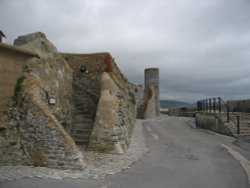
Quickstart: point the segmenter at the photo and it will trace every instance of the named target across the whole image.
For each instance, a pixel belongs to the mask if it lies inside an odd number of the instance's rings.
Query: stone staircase
[[[249,137],[250,135],[250,114],[248,113],[241,113],[237,114],[240,116],[240,136],[247,137]]]
[[[237,136],[244,137],[250,137],[250,114],[246,113],[234,113],[240,117],[240,134]],[[231,118],[229,123],[225,123],[226,126],[233,132],[236,133],[235,135],[237,135],[237,127],[236,123],[237,125],[237,120],[236,116],[234,116],[230,115],[230,119]],[[224,122],[226,122],[226,117],[225,117],[223,118],[222,118]]]
[[[85,108],[83,104],[78,104],[76,105],[75,106],[75,111],[73,115],[73,123],[72,125],[71,136],[74,140],[77,145],[88,145],[93,128],[94,119],[93,115],[88,112],[88,109]]]

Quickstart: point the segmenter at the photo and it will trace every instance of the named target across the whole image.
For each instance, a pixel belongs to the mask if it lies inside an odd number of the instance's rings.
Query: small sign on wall
[[[50,97],[48,100],[49,105],[55,105],[57,101],[56,102],[56,98]]]

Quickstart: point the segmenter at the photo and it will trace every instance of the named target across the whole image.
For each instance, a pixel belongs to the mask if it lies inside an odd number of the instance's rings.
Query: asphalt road
[[[4,182],[0,183],[0,188],[10,188],[14,187],[23,188],[30,187],[42,188],[46,187],[61,188],[114,188],[248,188],[247,176],[237,160],[230,155],[220,144],[231,144],[234,139],[230,137],[215,134],[199,129],[192,129],[193,119],[187,118],[162,116],[156,120],[144,121],[143,124],[147,142],[147,146],[150,151],[138,162],[129,169],[105,179],[95,180],[82,180],[70,179],[60,180],[35,178],[9,182]]]

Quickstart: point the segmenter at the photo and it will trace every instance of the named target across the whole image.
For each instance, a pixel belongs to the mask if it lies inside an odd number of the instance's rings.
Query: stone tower
[[[145,92],[146,100],[150,100],[152,101],[149,107],[148,105],[148,108],[151,108],[147,110],[150,114],[145,115],[150,118],[150,117],[159,116],[160,114],[160,110],[159,93],[159,69],[157,68],[148,68],[146,69],[145,70]]]

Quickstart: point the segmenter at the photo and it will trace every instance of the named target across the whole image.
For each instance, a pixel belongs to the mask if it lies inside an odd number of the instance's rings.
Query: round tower
[[[159,92],[159,69],[157,68],[148,68],[146,69],[145,70],[145,93],[148,99],[146,100],[149,100],[151,94],[151,90],[152,86],[154,88],[155,98],[155,105],[154,105],[156,117],[160,115],[160,109]]]

